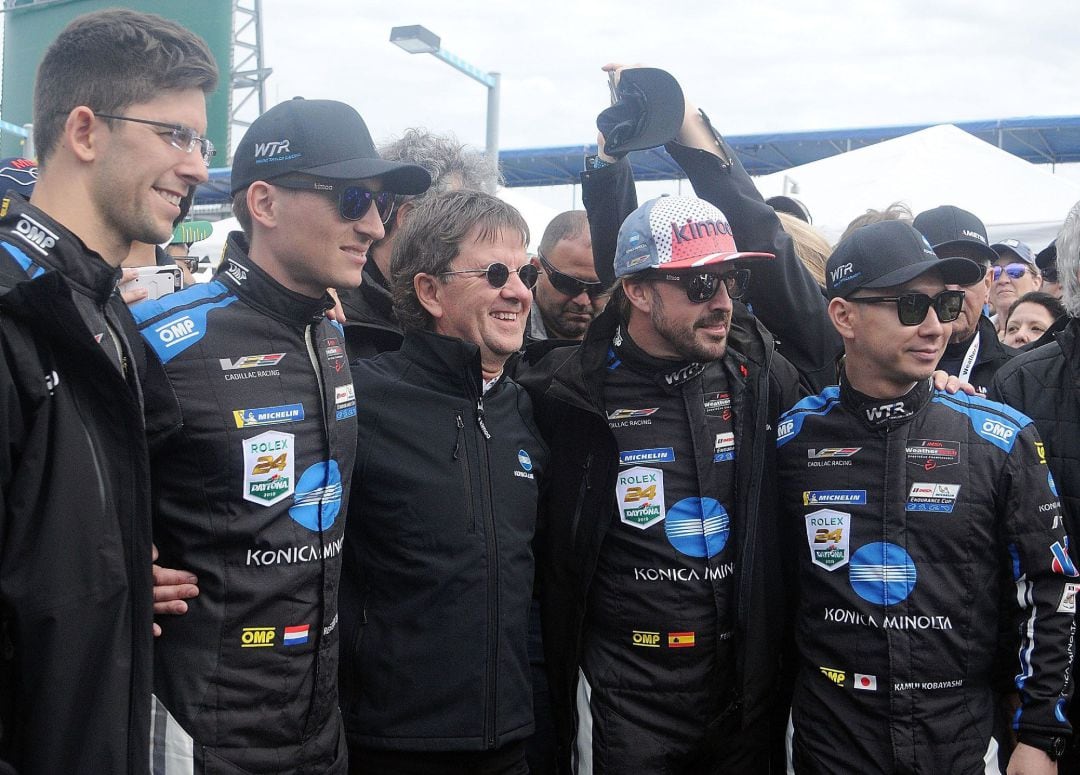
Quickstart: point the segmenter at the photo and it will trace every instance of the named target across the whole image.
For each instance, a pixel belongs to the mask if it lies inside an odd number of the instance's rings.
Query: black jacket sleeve
[[[666,149],[688,176],[698,197],[718,207],[727,217],[739,250],[772,253],[777,259],[753,263],[748,303],[755,315],[777,339],[778,350],[795,366],[814,393],[836,382],[835,362],[842,349],[842,342],[827,316],[827,303],[818,285],[796,254],[792,240],[783,229],[775,212],[763,199],[733,151],[724,143],[721,149],[731,163],[709,152],[670,142]]]
[[[637,208],[638,203],[630,162],[624,157],[615,163],[597,170],[587,170],[581,173],[582,199],[588,218],[596,273],[599,280],[609,287],[614,284],[614,259],[619,229],[624,219]]]

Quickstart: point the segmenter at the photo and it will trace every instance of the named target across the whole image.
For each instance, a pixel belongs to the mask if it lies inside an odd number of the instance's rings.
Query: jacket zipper
[[[322,528],[323,514],[322,496],[318,504],[319,522],[320,566],[323,581],[320,584],[320,613],[318,631],[316,635],[315,663],[314,680],[312,690],[312,702],[309,708],[308,721],[304,726],[303,739],[306,740],[312,736],[310,724],[318,695],[322,669],[321,649],[322,645],[323,614],[326,608],[325,599],[326,553]],[[321,409],[325,458],[329,462],[330,434],[325,388],[318,357],[314,344],[314,326],[309,324],[305,326],[304,339],[310,363],[314,372],[318,389],[319,404]],[[324,494],[328,481],[324,479],[322,484]]]
[[[490,477],[490,448],[486,442],[492,438],[484,421],[483,396],[477,398],[477,424],[485,440],[481,445],[483,452],[483,461],[479,471],[482,489],[486,496],[484,508],[488,579],[487,677],[487,704],[485,716],[485,739],[488,750],[496,747],[496,735],[497,683],[499,650],[498,645],[499,619],[498,615],[499,581],[498,543],[495,533],[494,505],[495,500]]]
[[[595,453],[589,452],[584,463],[582,478],[577,501],[571,524],[571,547],[576,546],[576,540],[577,536],[586,493],[591,487],[589,476],[594,454]]]
[[[473,491],[471,477],[471,470],[468,452],[468,445],[466,441],[464,432],[465,426],[462,413],[457,411],[455,418],[458,429],[452,460],[462,460],[465,506],[468,510],[469,522],[469,533],[476,533],[476,511],[473,501]]]

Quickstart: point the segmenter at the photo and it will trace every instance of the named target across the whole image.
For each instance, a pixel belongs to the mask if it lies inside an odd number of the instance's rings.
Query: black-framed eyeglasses
[[[284,176],[267,181],[273,185],[292,190],[311,191],[336,197],[339,213],[344,220],[357,221],[363,218],[374,203],[382,223],[386,224],[392,215],[396,200],[395,194],[388,192],[374,192],[360,185],[310,177],[299,177]]]
[[[993,279],[996,283],[1004,272],[1012,280],[1017,280],[1021,278],[1030,271],[1030,267],[1026,264],[1022,263],[1010,263],[1004,266],[996,265],[992,268]]]
[[[707,302],[715,296],[722,283],[731,299],[739,299],[744,296],[749,286],[751,273],[749,269],[741,268],[722,272],[705,272],[672,274],[664,273],[647,274],[643,279],[671,282],[681,285],[689,301],[696,304]]]
[[[537,250],[537,256],[553,287],[560,293],[573,298],[585,292],[592,301],[605,294],[606,289],[601,281],[586,281],[560,271],[554,267],[542,253]]]
[[[205,165],[209,167],[211,160],[216,153],[214,145],[208,138],[200,136],[194,129],[183,125],[125,116],[100,113],[95,113],[99,118],[125,121],[147,125],[169,130],[169,133],[158,133],[174,147],[187,153],[192,153],[197,143],[200,147],[200,154]]]
[[[438,276],[465,274],[485,274],[488,282],[493,288],[502,288],[510,278],[511,270],[507,265],[500,262],[495,262],[482,269],[471,269],[439,272]],[[532,263],[526,263],[517,270],[516,274],[527,289],[532,289],[536,284],[539,274],[537,268]]]
[[[961,290],[945,290],[932,297],[923,293],[911,293],[888,297],[851,297],[846,300],[855,303],[880,303],[895,302],[898,318],[901,324],[907,326],[914,326],[922,324],[932,306],[940,323],[945,323],[955,321],[963,309],[965,292]]]

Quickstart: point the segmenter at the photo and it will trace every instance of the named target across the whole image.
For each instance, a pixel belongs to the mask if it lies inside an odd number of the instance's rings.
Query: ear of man
[[[413,277],[413,287],[419,302],[434,319],[440,319],[444,314],[443,306],[440,296],[441,284],[435,276],[422,272]]]

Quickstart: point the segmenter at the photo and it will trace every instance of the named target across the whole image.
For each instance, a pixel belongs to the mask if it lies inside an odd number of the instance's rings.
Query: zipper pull
[[[484,412],[482,398],[479,398],[477,402],[477,422],[486,439],[490,440],[491,436],[484,422]]]
[[[458,430],[455,445],[452,456],[452,460],[458,460],[461,446],[462,436],[464,428],[464,423],[460,413],[456,415],[456,423]]]

